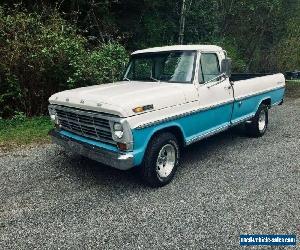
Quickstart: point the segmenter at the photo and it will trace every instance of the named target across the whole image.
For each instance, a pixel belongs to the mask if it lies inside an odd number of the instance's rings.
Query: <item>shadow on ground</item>
[[[90,185],[91,181],[96,185],[118,186],[122,186],[126,188],[126,186],[132,186],[147,187],[140,178],[139,174],[138,167],[127,171],[123,171],[106,166],[90,159],[66,152],[62,149],[59,154],[60,154],[65,158],[64,162],[69,164],[68,168],[63,168],[62,171],[66,171],[68,175],[72,175],[80,180],[84,183]],[[187,171],[196,164],[204,160],[214,154],[214,151],[224,146],[226,147],[230,147],[232,142],[242,137],[247,137],[244,126],[240,125],[232,128],[226,131],[193,144],[183,149],[181,156],[181,163],[177,174],[179,174],[183,171]],[[189,162],[189,165],[184,163]]]

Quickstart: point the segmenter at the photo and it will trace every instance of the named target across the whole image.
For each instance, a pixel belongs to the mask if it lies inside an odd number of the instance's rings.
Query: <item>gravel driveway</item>
[[[242,128],[236,128],[188,147],[183,154],[183,162],[173,182],[168,186],[158,189],[151,189],[142,184],[134,171],[123,172],[102,166],[95,162],[68,155],[59,147],[52,145],[46,145],[28,149],[18,150],[0,155],[0,249],[65,248],[142,249],[239,249],[239,235],[257,233],[272,234],[297,234],[298,242],[300,236],[300,99],[290,99],[283,106],[274,108],[271,112],[269,130],[263,138],[256,139],[244,137]]]

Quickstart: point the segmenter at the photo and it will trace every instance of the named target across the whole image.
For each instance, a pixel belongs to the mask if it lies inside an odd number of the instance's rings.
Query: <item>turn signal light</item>
[[[149,104],[151,105],[141,106],[137,107],[133,109],[133,112],[138,113],[143,112],[148,110],[152,110],[154,108],[153,104]]]
[[[128,148],[127,149],[127,144],[123,143],[119,143],[121,142],[117,143],[117,145],[120,150],[126,151]]]
[[[137,107],[133,109],[133,112],[138,113],[145,111],[144,110],[144,108],[142,107]]]

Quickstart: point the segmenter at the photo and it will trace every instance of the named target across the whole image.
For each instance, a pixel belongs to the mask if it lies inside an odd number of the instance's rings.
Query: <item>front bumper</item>
[[[133,153],[123,153],[115,152],[102,148],[82,142],[63,135],[58,132],[55,128],[48,133],[51,137],[53,142],[63,147],[67,150],[94,160],[103,164],[122,170],[128,170],[134,166],[133,161]]]

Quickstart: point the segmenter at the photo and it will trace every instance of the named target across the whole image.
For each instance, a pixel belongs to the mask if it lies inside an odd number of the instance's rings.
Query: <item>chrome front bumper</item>
[[[81,142],[60,134],[56,129],[52,129],[49,133],[52,139],[53,143],[57,144],[63,147],[67,150],[86,157],[94,160],[103,164],[122,170],[128,170],[134,166],[133,161],[133,153],[123,153],[115,152],[102,148],[85,143]]]

